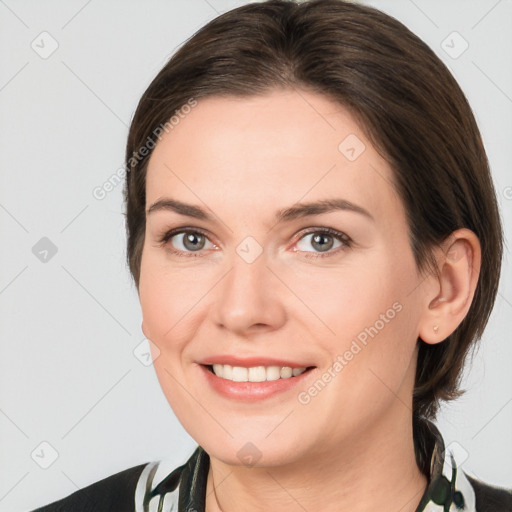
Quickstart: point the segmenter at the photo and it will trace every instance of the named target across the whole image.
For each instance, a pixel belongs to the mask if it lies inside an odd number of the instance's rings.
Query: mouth
[[[290,399],[294,396],[289,394],[298,389],[307,386],[307,382],[313,378],[317,366],[300,366],[296,363],[292,366],[284,366],[288,362],[283,361],[269,360],[265,361],[261,359],[255,361],[243,360],[232,361],[234,365],[224,364],[227,357],[223,357],[223,361],[206,361],[199,363],[200,373],[207,387],[223,398],[240,402],[252,403],[274,397],[279,395],[279,404],[284,399],[283,394],[287,393]],[[246,366],[235,366],[238,364],[246,364]]]
[[[207,364],[202,366],[206,368],[212,374],[221,379],[233,382],[254,382],[252,383],[294,379],[316,368],[315,366],[301,367],[279,366],[275,365],[267,366],[254,366],[250,367],[234,366],[227,364]]]

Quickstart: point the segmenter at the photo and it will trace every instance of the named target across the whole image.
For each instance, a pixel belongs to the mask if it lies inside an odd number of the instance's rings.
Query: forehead
[[[147,205],[169,194],[197,205],[203,196],[219,206],[227,202],[240,211],[251,206],[258,206],[259,211],[267,204],[278,204],[285,206],[296,202],[336,196],[355,202],[363,203],[377,215],[389,209],[397,199],[392,182],[392,172],[387,163],[372,146],[359,125],[346,108],[321,95],[306,91],[276,90],[263,95],[240,98],[214,96],[200,99],[158,143],[153,151],[148,166],[146,186]]]

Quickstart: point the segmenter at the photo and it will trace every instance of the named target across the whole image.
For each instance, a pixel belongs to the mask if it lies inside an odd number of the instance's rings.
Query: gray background
[[[0,234],[0,511],[27,510],[57,499],[117,471],[152,460],[169,458],[181,465],[196,445],[180,426],[161,391],[152,366],[147,365],[138,301],[125,264],[125,239],[121,184],[99,201],[92,193],[121,168],[128,126],[140,95],[176,48],[213,16],[247,2],[222,0],[152,1],[24,1],[0,0]],[[511,233],[512,211],[512,50],[512,1],[376,0],[371,3],[401,20],[432,47],[453,71],[474,109],[490,160],[507,233]],[[464,385],[471,390],[462,398],[443,409],[438,425],[466,472],[495,484],[512,486],[512,342],[512,299],[510,255],[507,249],[498,301],[480,348],[465,376]],[[470,46],[460,56],[465,40]]]

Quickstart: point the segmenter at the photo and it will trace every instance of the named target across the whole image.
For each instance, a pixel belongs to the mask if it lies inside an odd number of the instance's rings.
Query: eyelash
[[[310,254],[309,252],[305,251],[304,257],[311,259],[323,258],[332,256],[341,251],[351,248],[353,243],[352,239],[346,234],[330,228],[312,228],[303,232],[302,232],[296,243],[297,243],[309,234],[327,234],[342,242],[343,246],[336,248],[333,252]],[[206,232],[198,228],[182,228],[171,229],[158,239],[160,246],[164,246],[170,239],[179,234],[191,233],[196,234],[200,234],[207,238],[209,237]],[[169,247],[168,250],[172,253],[179,257],[202,257],[202,255],[191,253],[185,253],[182,251]]]

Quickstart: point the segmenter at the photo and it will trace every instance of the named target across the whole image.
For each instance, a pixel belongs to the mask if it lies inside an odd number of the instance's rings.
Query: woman
[[[229,510],[388,511],[510,511],[512,492],[474,479],[458,468],[433,422],[441,400],[455,399],[466,354],[483,333],[497,293],[502,251],[501,223],[483,144],[470,107],[452,75],[430,49],[398,21],[374,9],[338,0],[270,1],[234,9],[210,22],[181,47],[145,91],[131,124],[126,153],[126,187],[128,258],[142,307],[144,333],[151,343],[157,377],[175,414],[199,446],[184,466],[168,469],[157,461],[125,470],[38,510],[167,510],[216,512]]]

